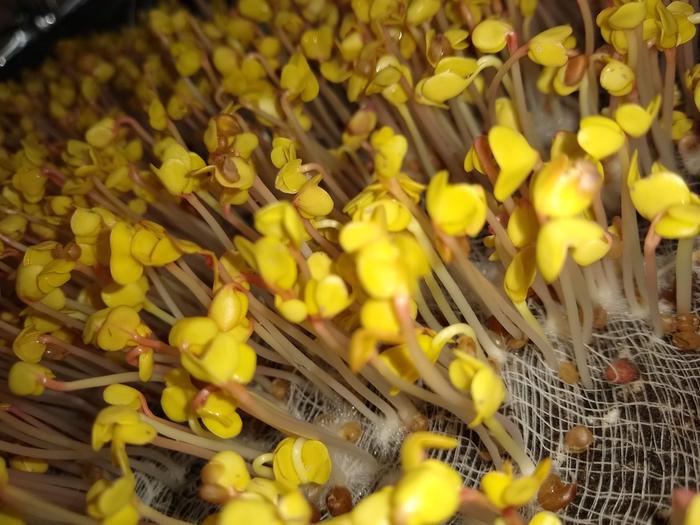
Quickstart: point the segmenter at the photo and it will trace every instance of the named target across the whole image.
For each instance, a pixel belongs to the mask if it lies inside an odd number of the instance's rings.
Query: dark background
[[[156,0],[0,0],[0,79],[14,77],[22,68],[36,66],[46,57],[55,41],[64,36],[73,36],[117,27],[134,22],[139,10],[156,4]],[[28,37],[28,43],[20,52],[6,56],[3,50],[19,35],[18,30]],[[54,23],[46,25],[45,21],[54,19]]]

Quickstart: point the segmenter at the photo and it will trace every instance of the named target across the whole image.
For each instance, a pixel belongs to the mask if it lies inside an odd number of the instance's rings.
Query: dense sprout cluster
[[[585,345],[605,324],[606,310],[615,304],[647,319],[658,336],[669,335],[681,351],[700,348],[699,321],[692,312],[693,241],[700,230],[700,199],[688,184],[699,163],[700,65],[695,64],[695,26],[700,16],[687,1],[538,2],[534,0],[241,0],[234,5],[202,2],[201,17],[168,2],[116,33],[62,41],[41,67],[0,85],[0,271],[2,275],[0,422],[0,522],[132,525],[142,520],[164,525],[187,523],[150,507],[136,492],[137,477],[162,475],[154,464],[175,468],[170,450],[205,460],[198,483],[201,499],[219,506],[203,524],[308,524],[322,518],[334,525],[425,525],[443,523],[458,513],[481,523],[547,525],[563,523],[556,514],[575,496],[575,486],[559,478],[550,458],[531,458],[515,425],[499,411],[508,394],[499,372],[511,352],[529,344],[566,383],[592,386]],[[467,486],[454,468],[428,456],[427,449],[455,449],[455,437],[429,432],[425,406],[435,406],[472,427],[494,466],[477,487]],[[387,439],[399,436],[401,469],[391,480],[352,505],[347,495],[348,461],[376,471],[376,460],[357,442],[367,428],[388,429]],[[285,404],[290,385],[303,383],[353,408],[340,424],[308,420]],[[660,314],[655,252],[663,239],[672,240],[676,251],[673,313]],[[700,499],[685,491],[675,497],[674,524],[700,524]],[[589,429],[577,426],[567,439],[569,453],[581,453],[594,439]],[[637,372],[628,363],[610,371],[608,381],[624,385]],[[552,336],[572,341],[568,358],[552,348]],[[272,430],[277,437],[271,449],[250,438]],[[330,489],[335,505],[321,502]]]

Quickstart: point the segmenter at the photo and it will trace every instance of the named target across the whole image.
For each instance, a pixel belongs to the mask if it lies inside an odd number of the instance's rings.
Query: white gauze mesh
[[[509,354],[501,372],[510,396],[502,410],[518,427],[530,456],[535,460],[548,456],[553,459],[556,471],[565,483],[577,482],[577,496],[562,512],[565,523],[589,525],[604,523],[619,524],[664,523],[669,513],[671,492],[678,487],[696,487],[700,471],[700,357],[698,353],[680,351],[669,341],[654,336],[645,320],[609,305],[607,328],[596,333],[587,348],[593,383],[592,389],[564,384],[545,363],[539,352],[530,345],[519,352]],[[374,455],[380,466],[379,471],[371,471],[364,465],[339,454],[333,454],[335,467],[332,482],[348,485],[357,500],[383,483],[390,482],[398,470],[398,450],[402,439],[397,429],[373,427],[343,402],[326,396],[302,382],[290,386],[287,408],[297,416],[336,431],[339,423],[352,419],[362,422],[364,429],[359,445]],[[203,462],[176,453],[173,458],[182,468],[174,490],[148,476],[141,476],[138,489],[142,497],[156,508],[196,523],[215,510],[215,506],[204,503],[197,496],[197,481]],[[483,447],[474,432],[452,415],[430,406],[419,406],[430,418],[430,430],[457,437],[461,445],[454,451],[434,452],[433,456],[448,463],[460,472],[467,486],[477,486],[481,477],[494,466],[478,454]],[[640,370],[640,380],[624,385],[614,385],[604,379],[604,372],[610,362],[617,357],[628,357]],[[596,440],[586,452],[575,456],[563,449],[564,434],[574,425],[584,425],[592,431]],[[272,449],[280,435],[273,433],[254,436],[257,448]],[[555,348],[564,357],[569,350],[567,339],[554,337]],[[672,269],[671,259],[659,257],[659,268]],[[671,270],[660,277],[669,281]],[[534,508],[524,510],[526,515],[534,512]]]

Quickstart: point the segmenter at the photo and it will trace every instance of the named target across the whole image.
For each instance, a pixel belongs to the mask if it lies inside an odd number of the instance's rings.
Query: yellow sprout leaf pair
[[[528,57],[534,62],[541,65],[551,67],[560,67],[565,65],[568,59],[567,54],[567,50],[564,44],[565,40],[572,34],[572,29],[570,25],[554,26],[546,30],[533,37],[529,42],[528,53]]]
[[[273,472],[276,481],[290,488],[309,483],[323,484],[329,479],[332,466],[330,456],[326,447],[322,442],[315,440],[309,440],[302,438],[293,438],[289,437],[281,441],[275,449],[273,459]]]
[[[208,395],[205,402],[197,411],[197,415],[201,418],[203,423],[207,429],[220,438],[225,439],[229,439],[238,435],[242,428],[242,421],[239,414],[236,412],[237,406],[234,400],[221,392],[215,391]]]
[[[409,471],[421,465],[426,458],[426,449],[430,448],[447,450],[456,448],[459,445],[456,439],[448,436],[424,431],[418,431],[410,434],[405,438],[400,450],[401,464],[404,471]]]
[[[529,289],[534,282],[537,270],[534,245],[528,245],[516,253],[513,257],[506,270],[503,285],[506,292],[510,299],[516,304],[523,303],[527,298]]]
[[[102,409],[97,415],[93,424],[91,441],[93,450],[98,451],[106,444],[111,441],[116,446],[122,446],[126,444],[139,445],[144,445],[151,442],[157,435],[155,429],[148,424],[140,420],[139,413],[131,407],[119,405],[114,405]]]
[[[107,117],[93,124],[85,133],[85,141],[91,146],[99,149],[106,148],[116,136],[116,132],[115,123],[113,118]]]
[[[219,514],[217,523],[223,525],[235,524],[262,525],[303,525],[310,522],[312,515],[311,507],[303,494],[299,490],[294,490],[283,495],[274,503],[266,499],[254,498],[238,498],[226,504]]]
[[[656,234],[664,238],[674,239],[693,238],[700,230],[700,200],[695,194],[691,193],[683,178],[674,173],[662,170],[653,172],[650,176],[633,180],[630,189],[630,194],[633,204],[639,213],[648,220],[653,221]]]
[[[52,371],[42,365],[22,361],[18,361],[12,365],[9,372],[7,381],[10,391],[17,396],[40,396],[44,391],[44,379],[52,379],[55,377]]]
[[[656,18],[659,29],[659,34],[657,40],[657,46],[661,49],[670,49],[681,45],[692,40],[696,33],[696,29],[694,25],[688,18],[694,14],[693,8],[689,3],[680,1],[674,1],[667,5],[661,2],[655,3],[656,11]]]
[[[657,116],[661,106],[661,96],[657,95],[649,104],[646,108],[634,103],[628,103],[620,105],[616,110],[614,116],[615,120],[622,129],[629,135],[636,138],[644,136],[649,130],[653,122]]]
[[[646,177],[631,181],[630,194],[633,204],[639,213],[645,218],[650,221],[670,207],[678,205],[685,205],[691,202],[691,193],[686,183],[682,177],[669,171],[658,171]]]
[[[310,68],[308,63],[303,54],[297,52],[292,55],[288,62],[283,68],[281,73],[280,82],[282,88],[287,90],[292,98],[300,97],[302,101],[307,102],[311,101],[318,95],[319,89],[318,82]]]
[[[221,160],[217,162],[213,171],[213,178],[219,185],[235,195],[244,194],[245,191],[252,187],[256,174],[254,167],[250,160],[243,155],[245,154],[238,150],[235,142],[233,147],[236,151],[236,155],[225,155]],[[240,135],[245,137],[254,135],[245,133]]]
[[[511,213],[508,219],[507,228],[507,234],[513,244],[516,248],[522,248],[530,244],[534,244],[536,240],[539,229],[539,223],[535,209],[530,202],[524,199],[520,199]]]
[[[47,472],[49,468],[48,462],[42,459],[20,456],[13,456],[10,461],[10,465],[12,469],[24,472],[42,474]]]
[[[358,109],[352,116],[346,126],[346,128],[342,135],[342,143],[353,151],[358,149],[369,136],[376,126],[377,122],[377,116],[375,112],[369,109]]]
[[[244,343],[239,342],[235,335],[228,332],[221,332],[208,342],[200,354],[196,355],[190,352],[182,351],[180,357],[181,364],[194,378],[213,384],[222,384],[231,380],[244,384],[250,382],[254,376],[256,364],[256,355],[253,349]]]
[[[451,383],[459,390],[468,391],[471,396],[476,414],[475,418],[468,424],[472,428],[493,417],[505,398],[506,392],[503,382],[490,365],[464,352],[456,350],[455,355],[456,359],[451,362],[448,370]]]
[[[605,256],[610,248],[610,243],[605,231],[601,226],[594,222],[586,219],[577,217],[551,220],[541,227],[537,240],[536,252],[537,266],[544,279],[548,282],[553,282],[559,275],[563,268],[570,249],[573,260],[578,264],[584,266],[589,265]]]
[[[441,8],[441,2],[438,0],[412,0],[406,13],[406,22],[411,26],[418,26],[423,23],[428,21],[433,18]]]
[[[329,273],[317,278],[315,277],[307,282],[304,292],[304,298],[309,315],[317,315],[323,318],[328,319],[333,318],[352,304],[352,297],[349,292],[347,285],[339,275]]]
[[[486,211],[487,207],[485,193],[483,187],[477,184],[449,184],[447,171],[442,170],[432,177],[426,193],[426,206],[429,214],[435,225],[446,234],[457,236],[476,236],[483,228],[486,218]]]
[[[419,465],[407,471],[395,487],[391,496],[392,504],[392,512],[395,522],[419,525],[426,524],[441,523],[453,516],[459,506],[462,483],[461,475],[446,464],[436,460],[425,460]]]
[[[437,63],[434,75],[420,80],[416,85],[415,90],[417,98],[422,102],[432,105],[442,105],[444,102],[457,96],[465,90],[472,82],[478,73],[475,60],[462,57],[446,57]],[[471,61],[467,63],[474,64],[474,69],[468,72],[457,70],[447,65],[458,60]]]
[[[296,284],[298,272],[297,265],[287,245],[278,239],[270,236],[265,236],[260,239],[252,246],[252,250],[255,264],[261,276],[267,284],[276,289],[289,290]]]
[[[197,388],[193,385],[187,372],[183,369],[172,369],[165,377],[165,387],[161,394],[161,405],[166,416],[175,423],[188,422],[193,431],[199,434],[204,433],[196,420],[198,416],[206,428],[219,437],[223,439],[234,437],[240,433],[242,426],[242,421],[236,411],[237,405],[231,398],[217,391],[210,392],[201,406],[194,413],[192,403],[198,392]]]
[[[321,62],[328,60],[331,56],[333,45],[333,31],[330,26],[324,25],[317,29],[309,29],[302,34],[300,42],[303,50],[307,58]]]
[[[38,363],[41,359],[46,349],[46,346],[41,339],[44,334],[32,326],[25,326],[13,340],[12,346],[13,352],[23,361],[30,363]]]
[[[394,133],[393,129],[387,126],[385,126],[371,134],[370,142],[375,151],[374,164],[375,162],[375,172],[379,178],[391,178],[397,176],[401,169],[402,164],[407,151],[408,145],[406,138],[402,135]]]
[[[406,343],[393,346],[380,353],[379,357],[395,375],[406,381],[413,383],[421,377],[420,373],[416,368]],[[431,363],[436,363],[440,353],[440,348],[432,344],[432,337],[426,334],[418,333],[417,338],[420,349]],[[392,395],[398,392],[394,389],[392,389]]]
[[[248,308],[248,298],[246,294],[240,291],[232,284],[223,285],[216,293],[208,309],[208,317],[215,322],[220,331],[227,332],[244,323],[245,321]]]
[[[621,97],[629,94],[635,88],[635,75],[633,70],[625,63],[614,59],[610,59],[600,72],[600,85],[613,96]]]
[[[625,136],[619,125],[612,119],[602,116],[590,116],[583,118],[580,122],[580,127],[577,136],[578,143],[583,150],[596,160],[600,160],[617,152],[623,145],[625,140]]]
[[[139,315],[133,308],[126,306],[119,306],[100,310],[88,316],[83,332],[83,342],[91,343],[106,351],[119,351],[128,346],[136,346],[135,337],[140,336],[146,336],[150,332],[146,326],[142,324]]]
[[[191,412],[191,402],[197,394],[197,390],[192,383],[186,371],[182,369],[175,368],[168,372],[165,377],[165,387],[161,393],[160,403],[166,416],[171,420],[178,423],[187,422]]]
[[[328,192],[319,186],[322,177],[319,173],[307,181],[299,190],[293,202],[301,215],[307,219],[320,218],[326,216],[333,210],[334,204],[332,198]]]
[[[17,294],[23,301],[39,301],[55,310],[61,310],[65,303],[65,296],[60,287],[70,280],[72,271],[75,265],[73,261],[60,258],[54,258],[53,253],[55,248],[61,248],[58,243],[51,241],[45,241],[27,249],[23,257],[21,265],[18,267],[15,288]]]
[[[140,409],[143,398],[142,394],[136,389],[127,385],[117,383],[107,386],[103,392],[103,398],[106,403],[115,406],[124,406],[136,410]]]
[[[664,238],[671,239],[688,239],[693,238],[700,233],[700,201],[696,200],[696,202],[685,205],[676,205],[669,207],[661,218],[655,225],[655,230],[656,234]]]
[[[578,160],[572,161],[565,155],[561,155],[545,165],[535,176],[531,185],[531,196],[535,210],[543,216],[555,218],[573,217],[587,210],[602,186],[603,177],[594,164],[586,160]]]
[[[498,53],[506,47],[508,35],[513,32],[513,28],[504,21],[496,19],[488,19],[479,23],[474,29],[472,33],[472,43],[480,52],[492,54]]]
[[[552,464],[551,459],[545,459],[539,463],[532,475],[515,478],[510,463],[505,463],[502,471],[493,471],[486,474],[481,481],[481,489],[493,505],[500,509],[511,507],[521,507],[535,497],[540,487],[549,475]]]
[[[110,482],[104,479],[100,479],[92,485],[86,494],[87,510],[88,515],[98,520],[105,525],[136,525],[139,520],[139,515],[132,503],[135,493],[135,478],[127,475]]]
[[[520,133],[506,126],[494,126],[489,130],[488,137],[489,146],[500,169],[494,187],[494,195],[499,201],[503,201],[510,197],[524,182],[539,160],[539,154]]]
[[[411,293],[416,287],[418,278],[428,273],[429,267],[425,254],[420,246],[414,238],[409,235],[405,235],[394,239],[385,238],[367,245],[360,250],[356,257],[357,265],[357,274],[365,290],[373,297],[377,299],[388,299],[404,293]]]
[[[121,221],[116,223],[112,228],[110,235],[110,271],[115,281],[120,284],[127,284],[137,280],[142,276],[144,266],[163,266],[177,260],[184,253],[192,253],[198,250],[197,246],[190,242],[171,238],[164,227],[151,221],[142,220],[134,226]]]
[[[400,330],[400,326],[392,301],[387,299],[373,299],[369,298],[363,303],[360,314],[360,319],[362,326],[368,330],[378,333],[385,334],[399,334]],[[417,313],[417,305],[412,299],[409,303],[410,315],[414,320]]]
[[[328,525],[360,525],[370,523],[403,523],[409,525],[424,525],[441,523],[447,520],[456,512],[459,505],[463,481],[457,472],[444,463],[424,457],[424,447],[449,449],[455,447],[458,443],[452,438],[426,432],[420,432],[408,435],[401,449],[401,458],[410,458],[403,462],[405,473],[395,486],[387,486],[373,493],[358,503],[351,512],[330,520]]]
[[[146,295],[149,289],[149,281],[145,276],[141,276],[137,281],[132,282],[122,285],[116,282],[110,283],[100,290],[100,297],[105,304],[109,307],[126,306],[132,308],[137,312],[142,309],[146,301]]]
[[[297,247],[303,242],[310,238],[298,213],[292,204],[287,201],[281,200],[267,205],[256,212],[254,219],[254,226],[263,235],[286,241]]]
[[[230,286],[221,287],[210,306],[209,317],[192,317],[180,319],[171,329],[168,342],[181,350],[180,358],[182,366],[194,377],[208,383],[221,384],[231,380],[245,384],[251,381],[256,368],[256,353],[243,342],[248,337],[250,330],[249,323],[245,317],[247,306],[247,297]]]
[[[167,190],[172,194],[177,196],[194,192],[200,187],[202,180],[195,172],[205,167],[205,163],[199,155],[189,151],[179,144],[175,143],[166,148],[161,157],[162,159],[162,166],[154,171]]]
[[[215,319],[210,317],[198,316],[181,318],[172,327],[169,333],[169,344],[189,353],[196,355],[201,354],[206,346],[221,330]]]
[[[207,464],[202,470],[201,476],[204,484],[211,486],[215,486],[227,491],[231,488],[237,492],[241,492],[245,491],[251,480],[245,460],[238,453],[231,451],[224,451],[216,454]]]

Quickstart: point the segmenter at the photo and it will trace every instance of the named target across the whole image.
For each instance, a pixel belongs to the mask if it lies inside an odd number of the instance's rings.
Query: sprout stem
[[[49,516],[51,521],[71,525],[97,525],[96,521],[83,515],[73,512],[55,504],[45,501],[22,489],[8,485],[0,486],[0,499],[19,510],[24,514],[33,516],[44,521]]]
[[[165,267],[168,271],[190,291],[200,303],[203,307],[208,308],[211,301],[211,299],[204,289],[203,290],[198,282],[191,276],[174,263],[168,263]]]
[[[244,445],[240,441],[222,440],[215,440],[200,436],[194,434],[177,426],[168,424],[156,418],[141,414],[140,419],[152,426],[158,433],[175,441],[195,446],[199,448],[217,452],[224,451],[232,451],[236,452],[246,459],[251,460],[261,454],[262,452]]]
[[[662,128],[666,134],[670,137],[671,133],[673,115],[675,79],[677,51],[677,47],[673,47],[664,51],[664,55],[666,59],[664,79],[664,86],[661,118]]]
[[[597,113],[597,93],[594,88],[596,84],[595,79],[594,63],[591,58],[594,52],[595,41],[594,24],[593,17],[588,0],[576,0],[582,16],[584,27],[584,47],[585,54],[588,60],[586,76],[582,85],[585,85],[585,94],[582,89],[582,96],[588,95],[585,107],[591,115]],[[588,114],[581,114],[582,118],[588,116]]]
[[[659,299],[657,277],[656,250],[661,238],[655,233],[655,224],[658,219],[656,217],[650,224],[649,229],[645,237],[644,246],[644,268],[646,280],[648,310],[652,327],[656,336],[660,337],[664,335],[663,325],[658,306]]]
[[[125,372],[111,375],[93,377],[86,379],[64,382],[46,378],[43,379],[44,386],[53,390],[65,392],[102,387],[114,384],[133,382],[140,382],[139,372]],[[149,381],[161,381],[164,379],[155,373]]]
[[[494,416],[484,420],[484,424],[496,440],[519,466],[521,471],[525,475],[530,475],[535,469],[535,465],[522,448],[508,433],[502,425]]]
[[[676,288],[677,310],[677,314],[688,314],[691,310],[691,302],[693,287],[693,252],[694,242],[691,237],[686,239],[679,239],[676,254]]]
[[[234,247],[227,234],[223,230],[220,224],[216,220],[205,206],[200,201],[195,194],[191,194],[183,196],[188,203],[195,209],[211,229],[225,250],[232,250]]]
[[[256,418],[270,426],[286,434],[294,435],[310,439],[323,440],[328,446],[337,448],[337,450],[367,462],[375,469],[378,463],[370,454],[330,432],[324,428],[304,421],[298,420],[286,412],[279,409],[261,397],[249,391],[242,385],[229,381],[220,387],[232,395],[239,403],[241,409]]]
[[[572,340],[574,353],[577,366],[583,385],[587,388],[592,388],[593,385],[587,360],[587,353],[584,344],[576,300],[576,296],[571,272],[572,261],[567,260],[560,276],[560,280],[564,303],[566,311],[570,334]]]
[[[639,247],[640,241],[637,221],[626,179],[620,182],[621,188],[622,238],[623,246],[623,256],[621,260],[624,293],[630,307],[639,311],[642,309],[638,302],[635,284],[635,278],[641,287],[644,280],[639,280],[639,275],[642,271],[642,263]],[[629,160],[626,147],[622,147],[619,153],[622,173],[626,175],[629,165]]]
[[[517,61],[527,55],[529,48],[529,43],[525,43],[514,51],[497,71],[489,85],[488,90],[486,95],[486,99],[489,103],[489,119],[493,126],[496,122],[495,102],[498,97],[498,89],[503,78],[510,70]]]

